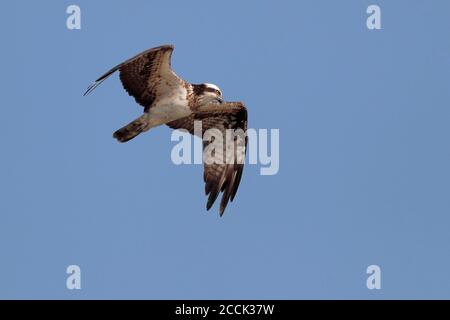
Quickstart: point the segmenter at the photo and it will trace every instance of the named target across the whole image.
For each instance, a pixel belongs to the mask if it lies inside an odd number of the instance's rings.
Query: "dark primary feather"
[[[202,120],[202,137],[207,129],[215,128],[221,131],[225,138],[225,129],[242,129],[245,133],[247,129],[247,111],[244,105],[239,102],[228,102],[220,104],[213,104],[197,109],[192,115],[168,123],[167,125],[174,129],[184,129],[194,135],[194,120]],[[244,164],[242,163],[237,163],[236,154],[231,164],[227,162],[222,164],[217,163],[209,164],[204,164],[205,195],[209,195],[207,203],[207,209],[209,210],[221,192],[223,193],[220,205],[220,215],[222,216],[229,201],[233,201],[238,189],[241,180]],[[241,143],[245,149],[248,141],[246,135],[243,140],[239,140],[235,143]],[[203,147],[205,149],[209,142],[204,142]],[[223,156],[227,156],[225,150],[223,150]],[[221,152],[220,150],[215,152]]]

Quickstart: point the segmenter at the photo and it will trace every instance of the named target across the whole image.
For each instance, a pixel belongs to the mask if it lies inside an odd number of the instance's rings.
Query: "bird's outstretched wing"
[[[247,111],[243,103],[239,102],[227,102],[219,104],[212,104],[200,107],[191,115],[168,123],[167,125],[174,129],[184,129],[194,135],[194,121],[201,121],[202,129],[201,131],[202,137],[207,130],[212,129],[216,129],[222,133],[223,141],[223,148],[219,148],[215,149],[213,154],[204,151],[213,141],[204,141],[203,145],[204,155],[204,170],[205,192],[208,197],[207,208],[209,210],[217,198],[220,192],[223,192],[220,207],[220,215],[222,216],[229,201],[233,201],[237,191],[242,175],[247,142],[246,129],[247,131]],[[226,147],[227,135],[227,129],[236,130],[237,135],[233,139],[232,152],[230,152],[230,146]],[[216,158],[223,158],[223,163],[216,163],[211,157]]]
[[[174,49],[174,45],[164,45],[156,48],[149,49],[135,56],[116,66],[107,72],[90,85],[84,95],[91,93],[94,89],[115,72],[119,70],[120,74],[120,78],[124,88],[130,96],[134,97],[136,102],[147,108],[151,106],[157,94],[163,94],[165,91],[170,90],[177,86],[184,86],[184,81],[175,74],[171,68],[171,56]]]

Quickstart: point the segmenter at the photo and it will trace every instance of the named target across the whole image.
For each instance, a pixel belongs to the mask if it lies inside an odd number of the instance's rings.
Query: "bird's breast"
[[[159,96],[155,101],[149,111],[151,116],[166,119],[164,120],[170,121],[184,117],[190,115],[192,111],[189,106],[189,102],[187,96],[187,90],[183,87],[178,87]]]

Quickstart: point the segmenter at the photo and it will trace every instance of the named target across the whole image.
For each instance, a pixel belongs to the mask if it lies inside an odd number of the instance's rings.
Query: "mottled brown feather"
[[[169,83],[173,85],[183,85],[186,83],[174,73],[171,68],[171,56],[174,49],[174,45],[164,45],[156,48],[149,49],[133,57],[114,67],[96,80],[87,90],[84,95],[88,94],[115,72],[119,71],[120,75],[120,79],[124,88],[130,96],[134,97],[137,103],[143,106],[147,110],[151,107],[159,90],[165,90],[165,86]]]
[[[194,135],[194,121],[198,120],[202,120],[202,137],[206,130],[214,128],[220,130],[225,138],[225,129],[242,129],[245,133],[247,129],[247,111],[244,105],[239,102],[229,102],[220,104],[213,104],[197,109],[192,115],[168,123],[167,125],[174,129],[184,129]],[[207,209],[209,210],[221,192],[223,192],[222,199],[220,205],[220,215],[222,215],[229,201],[233,201],[239,186],[241,180],[244,164],[236,163],[236,156],[233,163],[228,163],[220,164],[216,163],[210,164],[204,164],[205,195],[209,195],[207,203]],[[204,141],[203,146],[204,150],[209,143]],[[247,141],[247,136],[243,142],[246,149]],[[226,156],[225,149],[222,153]]]

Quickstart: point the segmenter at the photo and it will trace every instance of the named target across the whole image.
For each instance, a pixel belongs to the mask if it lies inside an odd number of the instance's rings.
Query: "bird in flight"
[[[119,71],[120,79],[124,88],[144,109],[143,115],[113,133],[113,137],[120,142],[126,142],[154,127],[165,124],[173,129],[183,129],[193,134],[199,134],[194,131],[194,122],[201,121],[201,136],[209,129],[219,130],[225,138],[227,129],[247,131],[247,111],[245,105],[241,102],[227,102],[223,100],[222,93],[218,86],[206,83],[200,84],[192,84],[178,77],[171,67],[171,57],[174,49],[174,45],[165,45],[149,49],[117,65],[93,82],[88,88],[84,95],[91,93],[94,89],[115,72]],[[204,171],[205,193],[208,197],[207,210],[211,208],[220,193],[223,192],[219,212],[221,217],[229,201],[233,201],[241,179],[244,165],[237,152],[230,152],[226,147],[216,149],[210,154],[206,154],[205,149],[215,140],[203,141],[204,157]],[[239,147],[246,153],[247,137],[235,136],[234,141],[234,151]],[[224,161],[215,161],[219,157]]]

